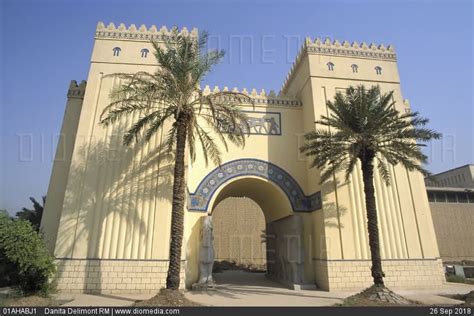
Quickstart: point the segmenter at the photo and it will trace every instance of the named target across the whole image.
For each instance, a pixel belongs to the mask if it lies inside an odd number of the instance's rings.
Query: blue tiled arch
[[[322,205],[320,191],[307,196],[293,177],[283,169],[269,162],[261,160],[248,158],[250,159],[241,159],[230,161],[211,171],[200,183],[194,193],[190,193],[190,202],[187,208],[191,211],[207,211],[211,199],[220,186],[233,178],[245,176],[255,176],[266,179],[273,182],[285,193],[289,200],[294,212],[309,212],[321,209]]]

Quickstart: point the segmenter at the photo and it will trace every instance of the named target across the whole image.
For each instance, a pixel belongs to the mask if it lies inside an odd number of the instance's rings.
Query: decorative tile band
[[[298,100],[276,99],[278,98],[273,99],[263,98],[251,98],[254,100],[255,104],[277,105],[288,106],[296,107],[300,107],[302,106],[302,102]]]
[[[189,211],[207,211],[211,199],[218,188],[231,179],[244,176],[257,176],[271,181],[277,185],[286,195],[290,202],[294,212],[311,212],[322,208],[321,193],[319,192],[306,196],[301,188],[295,179],[283,169],[269,162],[256,159],[240,159],[228,162],[210,172],[201,182],[194,193],[190,193],[190,203],[188,207]]]
[[[159,29],[154,25],[149,28],[144,25],[137,27],[133,24],[127,27],[123,22],[117,28],[114,23],[110,23],[106,26],[103,22],[98,22],[96,30],[95,38],[99,38],[123,40],[148,41],[160,41],[164,42],[173,40],[174,31],[184,35],[189,35],[193,37],[197,37],[198,33],[197,29],[194,28],[190,31],[184,27],[180,30],[176,28],[168,29],[165,25]]]
[[[168,42],[172,40],[172,36],[164,34],[152,34],[142,33],[114,31],[97,31],[95,35],[96,38],[116,39],[121,40],[125,40],[148,41],[153,41]]]
[[[333,55],[346,56],[366,58],[371,58],[396,61],[396,54],[392,52],[388,51],[373,51],[368,49],[364,50],[349,49],[329,47],[317,46],[309,46],[307,49],[308,53]]]

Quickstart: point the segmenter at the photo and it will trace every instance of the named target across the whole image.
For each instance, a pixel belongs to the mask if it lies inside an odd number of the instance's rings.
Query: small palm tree
[[[154,55],[160,67],[155,73],[116,74],[126,82],[111,92],[112,102],[104,110],[101,117],[101,123],[107,126],[113,124],[125,116],[132,116],[138,113],[139,117],[125,133],[123,137],[123,145],[130,145],[141,138],[148,142],[159,129],[166,127],[165,122],[171,122],[164,145],[167,153],[174,153],[174,178],[172,198],[172,214],[169,259],[169,268],[165,285],[169,289],[178,289],[180,282],[181,256],[186,181],[185,176],[185,151],[187,145],[192,161],[196,158],[195,144],[200,142],[206,165],[210,158],[215,165],[221,165],[221,154],[214,135],[227,147],[226,139],[239,146],[244,146],[246,133],[248,126],[246,115],[239,110],[239,105],[253,103],[247,95],[228,91],[205,93],[199,87],[201,81],[224,56],[224,51],[213,51],[202,53],[208,38],[207,34],[202,34],[199,39],[187,35],[179,34],[175,31],[172,36],[173,40],[163,46],[153,41]]]
[[[39,231],[43,212],[46,199],[46,196],[42,196],[42,204],[32,197],[29,198],[33,205],[33,209],[29,209],[25,207],[20,211],[16,213],[16,216],[20,219],[26,220],[30,222],[32,224],[36,231]]]
[[[367,89],[362,85],[347,88],[344,94],[337,92],[334,101],[328,101],[327,105],[332,114],[323,117],[314,123],[328,127],[323,129],[317,129],[305,135],[306,143],[300,150],[313,158],[312,166],[321,170],[321,183],[332,177],[337,171],[344,170],[347,181],[358,160],[361,162],[368,224],[369,242],[372,264],[371,270],[374,284],[383,286],[383,273],[380,254],[378,225],[376,204],[374,192],[374,165],[375,161],[382,178],[387,184],[391,183],[388,164],[396,165],[401,164],[409,170],[417,170],[425,174],[429,173],[420,165],[427,161],[427,157],[423,154],[417,141],[427,141],[440,138],[440,134],[424,127],[428,123],[428,119],[421,118],[417,112],[401,113],[394,108],[393,91],[385,94],[381,94],[379,87],[375,86]]]

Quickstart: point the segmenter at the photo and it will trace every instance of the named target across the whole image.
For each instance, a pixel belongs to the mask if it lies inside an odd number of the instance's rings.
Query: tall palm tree
[[[171,41],[162,46],[153,41],[154,55],[159,65],[156,73],[116,74],[126,82],[111,92],[112,101],[104,110],[101,117],[101,123],[105,125],[113,124],[123,117],[138,113],[139,117],[123,135],[123,145],[130,145],[139,139],[149,140],[161,128],[166,128],[165,123],[171,122],[164,145],[167,151],[174,154],[174,178],[172,198],[172,213],[169,258],[169,268],[166,281],[167,289],[178,289],[180,282],[181,256],[186,181],[185,176],[185,157],[186,145],[192,160],[196,158],[195,143],[200,143],[206,164],[210,158],[215,165],[221,165],[221,152],[216,142],[218,138],[227,150],[227,140],[239,146],[244,146],[246,133],[248,126],[246,115],[239,110],[239,105],[253,103],[249,96],[239,93],[226,91],[205,93],[199,87],[201,81],[224,56],[224,52],[215,50],[206,53],[202,52],[207,42],[208,34],[201,34],[199,39],[174,31]]]
[[[36,231],[39,231],[40,227],[41,220],[43,212],[46,199],[46,196],[42,196],[42,204],[32,197],[29,198],[33,205],[33,209],[29,209],[25,207],[20,211],[16,213],[16,216],[20,219],[26,220],[31,222]]]
[[[393,98],[393,91],[382,95],[378,86],[374,86],[368,89],[361,85],[347,88],[344,94],[338,92],[333,101],[328,101],[327,106],[330,111],[330,115],[321,117],[316,123],[326,127],[317,129],[305,135],[306,143],[300,149],[303,153],[313,158],[311,167],[315,167],[321,170],[321,183],[332,177],[337,171],[344,170],[347,181],[358,160],[360,160],[363,179],[368,225],[369,243],[372,263],[371,272],[374,284],[384,286],[383,274],[380,252],[377,212],[374,191],[374,163],[376,163],[381,176],[386,183],[390,185],[390,176],[388,164],[396,165],[400,164],[409,170],[416,170],[425,174],[429,173],[420,165],[427,161],[427,157],[423,154],[417,141],[425,142],[430,140],[439,138],[440,134],[426,128],[429,119],[421,118],[417,112],[401,113],[395,109]]]

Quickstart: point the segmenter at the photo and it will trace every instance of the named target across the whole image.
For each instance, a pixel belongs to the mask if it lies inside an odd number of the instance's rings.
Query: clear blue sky
[[[228,51],[227,59],[207,78],[206,83],[278,91],[296,53],[298,44],[294,37],[319,36],[351,41],[355,40],[396,45],[403,95],[410,100],[412,107],[431,119],[431,127],[446,135],[443,141],[434,142],[427,152],[431,158],[430,171],[437,172],[461,165],[474,162],[473,134],[473,6],[471,1],[271,1],[213,1],[197,3],[197,1],[46,1],[0,0],[1,27],[0,72],[0,126],[1,132],[0,207],[16,213],[22,206],[29,206],[28,196],[39,198],[46,194],[57,140],[53,137],[59,133],[66,100],[66,93],[70,79],[82,80],[87,78],[95,28],[98,21],[131,24],[197,27],[220,39],[222,47]],[[252,38],[252,47],[247,43],[240,54],[238,45],[228,45],[231,37],[248,36]],[[29,150],[29,136],[32,140],[32,151]]]

